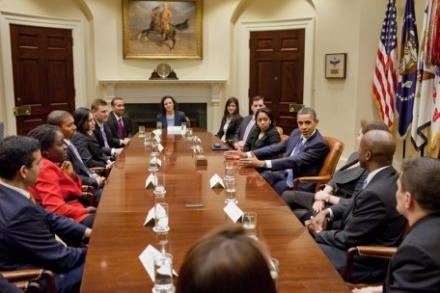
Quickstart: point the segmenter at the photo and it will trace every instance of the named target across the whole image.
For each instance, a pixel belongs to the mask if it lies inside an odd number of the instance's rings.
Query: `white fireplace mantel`
[[[159,103],[163,96],[169,95],[176,99],[177,102],[184,103],[207,103],[207,115],[208,119],[207,124],[208,131],[215,133],[220,125],[221,113],[219,106],[221,99],[223,85],[226,84],[226,80],[99,80],[99,84],[103,86],[105,90],[105,98],[108,102],[115,97],[120,97],[124,99],[125,103]]]

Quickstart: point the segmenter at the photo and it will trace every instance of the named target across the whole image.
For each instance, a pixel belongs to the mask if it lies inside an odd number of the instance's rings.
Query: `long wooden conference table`
[[[146,178],[151,174],[148,170],[152,148],[144,146],[142,139],[135,135],[116,162],[106,184],[98,209],[88,250],[81,289],[82,293],[115,292],[150,292],[154,285],[138,257],[149,244],[160,250],[164,242],[152,229],[151,225],[143,226],[148,212],[154,206],[155,200],[153,190],[145,188]],[[236,166],[235,170],[238,206],[241,210],[256,212],[258,216],[257,233],[258,241],[264,241],[269,249],[271,256],[279,260],[278,292],[349,292],[347,286],[307,231],[281,199],[255,170]],[[225,189],[211,189],[209,181],[214,174],[224,177],[224,158],[221,152],[212,151],[210,145],[220,142],[216,137],[202,129],[195,129],[194,134],[201,138],[208,164],[207,166],[196,166],[192,156],[192,151],[187,140],[179,135],[168,135],[163,131],[161,144],[165,147],[160,156],[162,163],[159,171],[165,173],[166,202],[169,206],[169,231],[165,249],[173,255],[173,267],[178,273],[186,252],[193,243],[213,228],[219,225],[232,222],[223,210],[225,206]],[[187,203],[203,203],[203,208],[186,208]]]

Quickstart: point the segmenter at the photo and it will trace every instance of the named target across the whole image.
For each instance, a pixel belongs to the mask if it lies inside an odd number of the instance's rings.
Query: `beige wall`
[[[203,60],[166,60],[182,79],[224,79],[228,81],[223,91],[223,100],[230,96],[237,95],[238,84],[237,67],[242,53],[238,47],[239,38],[238,29],[242,21],[261,21],[288,20],[312,16],[315,22],[313,60],[311,64],[306,64],[311,70],[313,85],[311,104],[317,111],[320,121],[319,127],[322,133],[340,138],[346,145],[343,157],[347,157],[352,151],[356,150],[355,139],[361,118],[377,120],[378,116],[371,94],[372,79],[381,24],[384,16],[386,0],[278,0],[274,1],[260,0],[204,0]],[[99,79],[147,79],[160,60],[123,60],[121,0],[0,0],[0,11],[5,11],[38,16],[77,19],[81,19],[84,24],[84,54],[86,62],[86,69],[84,73],[86,77],[87,103],[97,97],[102,97],[103,91],[98,84]],[[347,78],[343,80],[328,80],[324,78],[324,55],[331,53],[348,53]],[[424,1],[415,1],[420,32],[423,17]],[[397,0],[398,18],[401,23],[405,0]],[[0,87],[0,105],[3,110],[5,103],[4,91]],[[401,142],[396,158],[401,158]],[[246,105],[242,105],[242,114],[246,113]],[[4,110],[0,115],[0,119],[5,120]],[[407,149],[413,150],[408,142]]]

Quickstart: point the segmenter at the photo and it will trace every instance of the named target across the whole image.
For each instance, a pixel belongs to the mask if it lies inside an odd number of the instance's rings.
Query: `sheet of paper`
[[[158,129],[157,129],[153,131],[152,131],[155,135],[156,136],[160,136],[162,134],[162,130]]]
[[[150,174],[146,180],[146,185],[145,185],[146,187],[144,188],[149,188],[149,185],[152,184],[154,188],[155,185],[156,187],[156,179],[154,175],[152,174]]]
[[[224,188],[224,184],[223,181],[219,175],[215,174],[215,175],[211,177],[210,182],[210,188],[215,188],[213,187],[217,188],[221,187]]]
[[[156,161],[156,162],[159,166],[160,167],[162,162],[161,161],[158,157]]]
[[[162,151],[164,148],[159,142],[158,147],[158,151],[161,152],[162,152]]]
[[[224,209],[224,210],[229,217],[230,217],[233,222],[237,222],[241,217],[243,215],[243,211],[239,208],[238,207],[234,202],[230,202]]]
[[[163,254],[158,250],[149,244],[144,250],[139,257],[140,260],[144,266],[152,281],[154,282],[155,278],[154,269],[154,256],[159,257]],[[173,269],[173,275],[178,276],[177,272]]]
[[[161,139],[162,138],[158,135],[157,134],[154,138],[154,140],[155,140],[160,143]]]
[[[155,208],[153,206],[153,208],[149,210],[146,220],[144,223],[144,227],[145,226],[153,219],[154,219],[155,212]]]
[[[181,134],[181,130],[182,130],[181,126],[168,126],[167,129],[167,134]]]

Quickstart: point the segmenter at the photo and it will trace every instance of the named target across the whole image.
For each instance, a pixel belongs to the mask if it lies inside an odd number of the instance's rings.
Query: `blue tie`
[[[367,179],[365,179],[363,183],[362,190],[366,188],[364,187],[366,187],[368,183]]]
[[[303,138],[301,137],[295,146],[291,154],[291,156],[296,156],[301,150],[303,146],[302,142]],[[289,187],[292,188],[293,186],[294,175],[293,174],[293,169],[289,169],[287,170],[288,174],[286,182]]]

